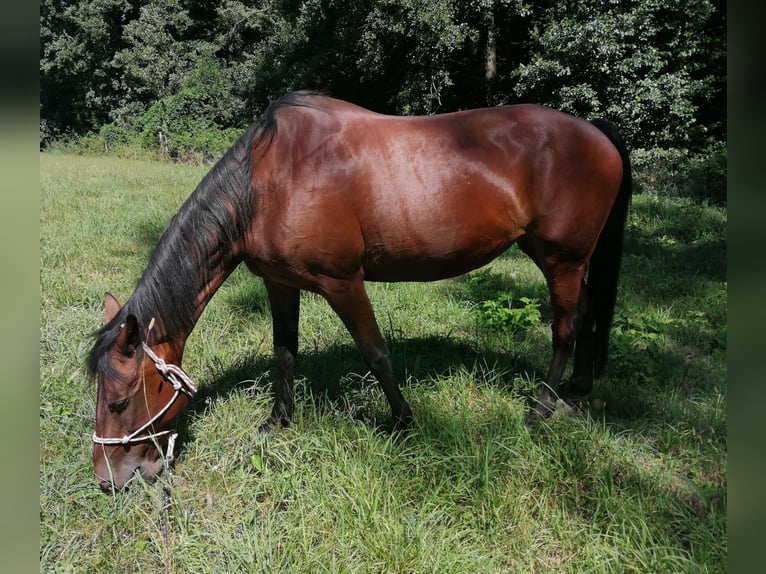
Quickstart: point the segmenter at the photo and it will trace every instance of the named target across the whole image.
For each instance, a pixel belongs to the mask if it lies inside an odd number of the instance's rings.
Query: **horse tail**
[[[597,243],[589,265],[587,282],[588,286],[589,302],[592,312],[588,314],[593,318],[594,370],[595,376],[599,376],[606,365],[608,356],[609,337],[616,301],[619,272],[622,258],[624,230],[632,193],[632,173],[628,149],[617,127],[609,121],[602,119],[595,119],[590,121],[608,137],[620,154],[623,166],[623,175],[619,191]]]

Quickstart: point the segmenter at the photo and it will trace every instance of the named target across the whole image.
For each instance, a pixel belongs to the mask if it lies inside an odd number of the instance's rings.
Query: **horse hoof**
[[[393,431],[397,433],[405,433],[411,430],[413,426],[414,419],[411,416],[406,418],[398,418],[394,420],[393,427]]]
[[[595,397],[590,399],[589,404],[592,411],[596,413],[601,413],[604,409],[605,404],[604,401]]]
[[[547,419],[556,412],[556,403],[550,404],[541,398],[542,399],[537,400],[531,408],[525,418],[525,425],[528,430],[534,430],[538,423]]]
[[[272,416],[264,423],[259,427],[259,433],[263,435],[269,435],[276,429],[282,428],[286,428],[290,426],[290,420],[284,417],[274,417]]]

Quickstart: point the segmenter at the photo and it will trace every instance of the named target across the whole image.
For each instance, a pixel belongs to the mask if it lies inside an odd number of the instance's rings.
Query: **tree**
[[[112,121],[121,129],[143,131],[150,121],[143,116],[152,110],[152,123],[187,114],[194,117],[196,128],[241,128],[262,112],[271,101],[295,88],[317,89],[387,113],[432,113],[490,105],[536,102],[586,117],[603,116],[618,122],[632,147],[705,149],[711,141],[725,141],[726,16],[724,0],[569,0],[565,2],[512,0],[237,0],[41,0],[41,115],[55,134],[65,132],[86,133]]]
[[[61,0],[42,0],[40,6],[40,95],[41,117],[47,121],[53,136],[69,132],[80,133],[97,128],[108,119],[110,111],[117,101],[119,90],[114,86],[121,72],[111,65],[112,55],[122,47],[122,27],[134,8],[128,0],[83,0],[75,2],[65,2]]]
[[[183,88],[186,78],[190,76],[203,58],[208,57],[215,48],[205,40],[192,37],[191,31],[195,25],[183,0],[154,0],[140,7],[139,17],[126,23],[123,28],[124,48],[114,55],[111,64],[122,72],[119,82],[120,105],[112,111],[112,117],[119,123],[129,124],[152,104],[178,92]]]
[[[707,30],[722,17],[709,0],[649,0],[603,3],[590,0],[576,0],[563,5],[544,8],[535,14],[535,27],[542,32],[532,35],[532,49],[528,62],[520,65],[511,76],[516,80],[514,91],[518,98],[542,103],[585,117],[602,115],[618,122],[632,147],[685,147],[701,143],[705,126],[699,124],[698,109],[707,91],[716,81],[712,78],[716,65],[708,59],[711,54]]]

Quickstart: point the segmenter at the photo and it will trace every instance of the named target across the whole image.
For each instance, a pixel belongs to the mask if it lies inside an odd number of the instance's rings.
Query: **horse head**
[[[97,378],[96,429],[93,438],[93,456],[94,470],[102,490],[107,493],[122,488],[136,472],[148,482],[153,482],[172,459],[172,451],[176,435],[174,425],[180,411],[196,390],[190,379],[179,367],[182,350],[168,342],[149,347],[144,335],[152,330],[141,325],[136,316],[123,311],[115,298],[107,294],[105,303],[104,328],[100,331],[89,361],[90,370]]]

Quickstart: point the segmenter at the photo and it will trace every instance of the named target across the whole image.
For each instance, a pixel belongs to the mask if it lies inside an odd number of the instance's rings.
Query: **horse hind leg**
[[[334,280],[326,281],[322,286],[322,294],[336,313],[340,317],[356,344],[370,370],[379,382],[390,405],[395,429],[408,428],[412,422],[412,413],[410,407],[400,391],[392,369],[390,357],[376,320],[375,315],[362,281],[345,281]]]
[[[581,285],[580,300],[578,307],[578,314],[582,319],[575,343],[573,372],[569,381],[564,385],[566,398],[574,402],[580,401],[584,397],[589,394],[593,387],[594,371],[594,330],[595,318],[593,304],[589,294],[587,286],[584,281]]]
[[[289,426],[294,410],[293,390],[294,380],[294,363],[298,350],[298,334],[300,299],[300,293],[298,289],[277,284],[270,281],[264,281],[271,307],[273,327],[273,341],[277,372],[273,388],[274,402],[272,413],[266,426],[279,425],[285,427]]]
[[[575,346],[575,341],[582,322],[585,298],[581,293],[584,265],[559,264],[549,267],[545,274],[550,293],[554,316],[552,327],[552,338],[553,356],[542,391],[527,417],[527,425],[531,426],[539,420],[544,419],[552,414],[561,395],[561,381],[568,361]]]

